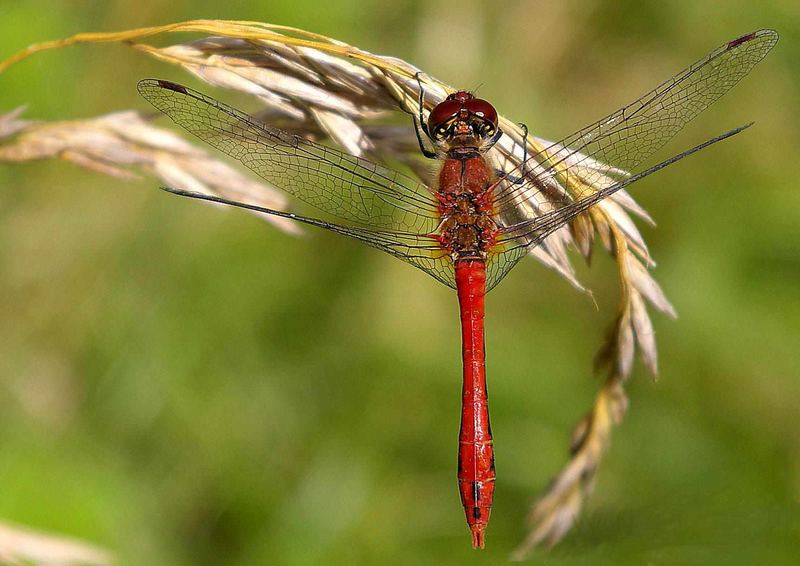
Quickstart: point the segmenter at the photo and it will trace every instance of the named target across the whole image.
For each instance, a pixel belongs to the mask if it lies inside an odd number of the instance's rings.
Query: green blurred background
[[[599,309],[552,272],[529,260],[515,270],[487,300],[487,352],[498,471],[497,498],[484,552],[471,551],[454,478],[460,392],[459,332],[454,294],[415,269],[354,243],[321,232],[291,239],[245,213],[227,214],[162,194],[152,179],[125,183],[52,161],[0,168],[0,519],[84,538],[111,549],[123,564],[496,564],[522,539],[527,506],[565,462],[570,430],[590,404],[600,382],[591,375],[591,360],[617,307],[615,265],[601,252],[578,274],[596,293]],[[0,1],[0,58],[37,41],[85,31],[109,31],[202,17],[257,20],[297,26],[410,61],[446,82],[478,91],[543,138],[556,139],[632,99],[728,39],[760,27],[776,27],[783,36],[773,53],[733,92],[689,126],[669,148],[676,151],[753,119],[757,127],[637,185],[633,193],[660,224],[642,230],[659,265],[654,273],[680,314],[676,322],[654,313],[662,377],[654,384],[640,366],[629,386],[631,409],[600,469],[596,490],[576,530],[556,549],[533,560],[543,564],[792,564],[800,554],[800,155],[800,8],[794,0],[706,2],[569,1],[565,2],[206,1]],[[41,54],[0,76],[0,112],[27,103],[31,119],[68,119],[147,105],[134,94],[137,79],[153,75],[186,80],[186,76],[118,45],[80,47]]]

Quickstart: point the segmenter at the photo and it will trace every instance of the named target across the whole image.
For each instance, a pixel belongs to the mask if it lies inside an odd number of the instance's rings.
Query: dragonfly
[[[631,103],[568,136],[526,156],[514,170],[495,171],[488,156],[503,134],[494,105],[464,90],[451,93],[425,116],[421,83],[418,115],[413,120],[422,155],[441,162],[436,182],[427,184],[386,166],[272,127],[234,108],[180,84],[155,78],[139,81],[137,90],[146,100],[186,130],[236,160],[273,185],[319,211],[318,215],[308,216],[176,188],[164,189],[181,196],[219,203],[292,220],[353,238],[413,265],[457,292],[462,332],[462,407],[458,446],[458,488],[474,547],[483,549],[496,483],[493,437],[490,426],[486,380],[484,328],[485,297],[525,255],[551,235],[611,195],[684,158],[743,131],[749,123],[706,141],[636,173],[631,173],[667,143],[685,125],[734,86],[772,49],[779,36],[774,30],[762,29],[733,39]],[[532,208],[521,203],[550,203]]]

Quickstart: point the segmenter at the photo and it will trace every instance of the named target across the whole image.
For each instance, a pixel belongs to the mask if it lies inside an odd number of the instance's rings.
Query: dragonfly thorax
[[[486,253],[494,243],[498,227],[492,219],[493,209],[490,189],[495,178],[483,157],[478,155],[468,159],[453,158],[445,160],[442,168],[438,193],[439,207],[442,220],[439,229],[439,241],[443,248],[455,258],[464,257],[485,257]]]
[[[443,248],[456,257],[483,257],[493,241],[496,225],[485,214],[465,213],[457,213],[445,217],[440,228],[439,240]]]

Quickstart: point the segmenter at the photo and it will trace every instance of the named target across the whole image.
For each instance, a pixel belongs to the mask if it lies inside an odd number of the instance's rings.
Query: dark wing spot
[[[187,88],[182,85],[169,81],[158,79],[157,83],[159,87],[163,88],[184,94],[188,94]]]
[[[755,38],[756,34],[757,33],[753,32],[730,41],[727,46],[727,50],[732,49]]]

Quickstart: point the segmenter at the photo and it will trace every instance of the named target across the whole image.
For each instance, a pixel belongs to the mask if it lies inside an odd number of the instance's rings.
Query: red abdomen
[[[480,548],[484,547],[484,531],[488,523],[494,494],[495,474],[493,442],[489,420],[488,403],[485,374],[484,315],[484,302],[486,273],[484,260],[480,258],[456,259],[455,269],[462,327],[463,364],[462,414],[459,438],[458,467],[459,489],[467,520],[473,535],[473,547]]]

